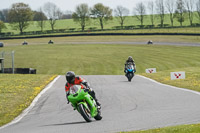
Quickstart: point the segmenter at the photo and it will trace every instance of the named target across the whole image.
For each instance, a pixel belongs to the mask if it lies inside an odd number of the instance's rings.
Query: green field
[[[160,71],[168,70],[173,69],[180,68],[195,67],[199,67],[200,63],[200,47],[182,47],[176,46],[140,45],[108,45],[104,44],[100,45],[97,44],[93,45],[80,45],[72,45],[70,44],[66,45],[64,44],[54,45],[43,44],[39,45],[16,46],[0,48],[0,51],[15,51],[15,68],[33,68],[37,69],[37,73],[42,74],[65,74],[66,71],[72,70],[79,74],[90,75],[97,75],[101,74],[112,75],[116,75],[123,74],[123,65],[125,61],[129,55],[133,56],[137,64],[138,69],[138,73],[143,73],[146,68],[152,67],[156,67]]]
[[[111,44],[113,45],[105,44],[65,44],[63,40],[63,44],[58,44],[50,45],[46,44],[21,46],[15,46],[11,44],[6,47],[0,48],[0,51],[15,51],[15,67],[20,68],[25,68],[29,67],[37,69],[37,73],[40,75],[66,74],[65,73],[70,70],[75,71],[76,74],[81,75],[123,75],[124,63],[128,56],[132,55],[135,60],[137,67],[137,73],[151,78],[163,83],[185,88],[191,89],[196,91],[200,91],[200,51],[200,47],[178,46],[171,46],[149,45],[124,45],[117,44],[119,45]],[[182,126],[165,128],[146,131],[143,133],[151,133],[158,132],[163,133],[173,131],[178,133],[197,132],[200,130],[198,125],[184,125]],[[186,80],[170,80],[170,71],[186,71]],[[15,79],[23,80],[35,77],[34,75],[27,75],[31,77],[26,77],[18,75],[20,77],[13,77],[16,75],[0,75],[1,77],[0,79],[9,79],[10,82]],[[145,74],[145,69],[153,67],[157,68],[158,73],[154,74]],[[7,96],[3,95],[5,99],[12,98],[13,89],[11,89],[11,93],[6,91]],[[7,84],[6,80],[2,80],[1,83]],[[44,81],[49,78],[41,77]],[[30,88],[35,88],[36,86],[31,85]],[[5,87],[0,87],[1,92]],[[83,40],[83,38],[79,38],[79,41]],[[0,112],[1,116],[6,116]],[[78,38],[69,38],[73,40]],[[5,115],[8,116],[12,116],[12,112],[11,115]],[[14,83],[10,85],[14,86]],[[103,38],[99,38],[100,40]],[[176,38],[172,39],[175,40]]]
[[[152,30],[153,29],[141,30],[136,30],[134,29],[127,32],[131,32],[136,33],[138,32],[141,33],[148,32],[146,33],[153,32],[157,32],[174,33],[179,33],[183,32],[183,33],[187,32],[192,33],[198,33],[196,32],[200,31],[200,27],[196,28],[186,28],[170,29],[172,28],[166,29],[162,29],[156,30],[158,29]],[[81,28],[79,24],[74,22],[72,19],[67,19],[63,20],[59,20],[56,22],[55,29],[65,29],[69,31],[69,29],[75,29],[75,31],[81,31]],[[124,26],[136,26],[137,29],[140,24],[140,21],[137,20],[136,17],[128,16],[124,24]],[[120,25],[117,18],[115,17],[111,20],[107,21],[104,25],[104,29],[115,29],[116,26],[120,26]],[[98,30],[101,30],[99,22],[96,20],[89,20],[91,21],[87,23],[85,30],[87,31],[91,28]],[[40,31],[40,29],[37,25],[37,22],[32,21],[30,25],[25,31],[25,32],[34,31]],[[11,25],[7,23],[6,22],[7,29],[3,29],[2,33],[3,32],[12,32],[16,34],[19,34],[19,30],[18,32],[15,28],[14,30]],[[150,17],[149,16],[145,16],[144,25],[151,25]],[[166,15],[165,18],[164,24],[170,26],[171,26],[169,15]],[[155,20],[154,24],[156,27],[160,27],[158,25],[160,24],[160,20],[158,16],[155,16]],[[48,21],[46,21],[44,31],[47,30],[51,30],[51,27]],[[189,19],[186,19],[186,20],[183,24],[183,26],[190,26]],[[180,24],[174,18],[174,26],[180,26]],[[194,23],[199,23],[199,21],[195,16],[193,22]]]

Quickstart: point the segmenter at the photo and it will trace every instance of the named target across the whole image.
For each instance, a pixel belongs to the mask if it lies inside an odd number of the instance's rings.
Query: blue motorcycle
[[[126,77],[127,77],[129,82],[131,82],[131,81],[134,76],[135,70],[133,65],[132,64],[128,64],[126,67],[125,71],[126,75]]]

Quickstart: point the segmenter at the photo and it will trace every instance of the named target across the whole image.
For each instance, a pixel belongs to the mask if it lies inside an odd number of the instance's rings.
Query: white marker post
[[[185,79],[185,72],[181,71],[183,72],[171,72],[171,80],[180,79]]]
[[[156,68],[148,68],[147,70],[146,68],[146,73],[156,73]]]

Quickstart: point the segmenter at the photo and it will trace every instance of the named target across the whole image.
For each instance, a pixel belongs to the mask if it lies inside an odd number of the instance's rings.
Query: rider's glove
[[[90,89],[89,88],[85,88],[84,91],[85,92],[90,92]]]
[[[83,84],[86,88],[90,88],[89,85],[90,84],[86,82],[82,82],[82,86]]]

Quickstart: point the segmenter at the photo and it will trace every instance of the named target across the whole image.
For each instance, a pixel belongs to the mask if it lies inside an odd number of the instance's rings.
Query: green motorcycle
[[[74,108],[74,110],[77,110],[87,122],[91,122],[93,118],[97,120],[101,120],[102,119],[100,107],[99,109],[98,107],[95,100],[94,99],[86,90],[82,89],[81,90],[81,85],[74,85],[70,87],[68,99],[71,103]]]

